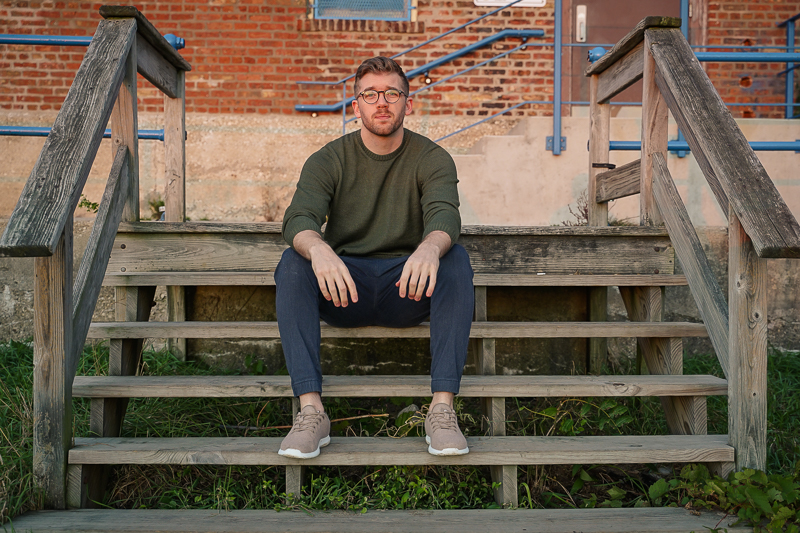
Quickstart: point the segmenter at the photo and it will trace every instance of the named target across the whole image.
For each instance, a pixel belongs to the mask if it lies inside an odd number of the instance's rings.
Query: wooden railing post
[[[599,76],[595,74],[590,77],[590,141],[589,145],[590,153],[588,199],[588,226],[608,226],[608,204],[604,202],[600,203],[596,202],[597,192],[597,175],[607,169],[595,165],[609,163],[610,125],[610,106],[608,102],[601,103],[597,101]],[[589,291],[589,321],[607,321],[608,287],[591,287]],[[590,338],[588,347],[589,351],[586,371],[599,375],[607,358],[607,338]]]
[[[735,466],[738,471],[747,468],[764,470],[766,465],[767,386],[767,315],[766,260],[759,258],[733,209],[729,209],[729,262],[728,266],[729,286],[729,381],[728,408],[730,444],[735,448]]]
[[[37,485],[43,492],[45,508],[64,509],[66,505],[66,486],[68,453],[72,438],[72,408],[73,358],[78,357],[73,351],[72,335],[73,245],[73,221],[70,215],[53,256],[34,258],[34,338],[33,439],[34,448],[33,469]]]
[[[501,484],[494,491],[495,502],[505,507],[518,507],[517,484],[517,465],[495,465],[490,467],[492,482]],[[506,436],[505,411],[505,397],[487,397],[481,399],[483,416],[485,417],[484,429],[492,436]],[[496,375],[496,339],[482,338],[475,341],[476,353],[476,374],[481,375]],[[479,323],[488,321],[487,286],[475,286],[475,305],[474,320]]]
[[[165,94],[164,99],[165,121],[165,169],[166,175],[165,208],[165,222],[184,222],[186,206],[185,195],[185,71],[177,70],[177,94],[174,99]],[[186,318],[185,295],[184,286],[167,286],[168,321],[184,322]],[[176,339],[168,339],[168,348],[179,360],[186,360],[186,338]]]

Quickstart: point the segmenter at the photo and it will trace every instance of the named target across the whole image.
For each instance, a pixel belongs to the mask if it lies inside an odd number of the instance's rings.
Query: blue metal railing
[[[794,88],[794,69],[799,66],[787,61],[786,69],[778,74],[786,74],[785,87],[785,95],[786,101],[785,118],[796,118],[800,115],[794,115],[794,109],[795,105],[793,92]],[[798,14],[778,24],[778,27],[786,26],[786,44],[789,52],[794,52],[795,46],[795,26],[796,22],[800,17],[800,12]]]
[[[89,46],[93,36],[55,36],[20,34],[0,34],[0,44],[13,45],[27,45],[32,46],[36,45],[57,46]],[[40,136],[47,137],[52,129],[47,127],[0,126],[0,136]],[[164,129],[159,130],[139,130],[137,138],[147,140],[164,140]],[[185,40],[172,34],[168,34],[163,36],[173,48],[177,50],[185,48]],[[107,129],[104,134],[105,138],[111,138],[111,130]]]

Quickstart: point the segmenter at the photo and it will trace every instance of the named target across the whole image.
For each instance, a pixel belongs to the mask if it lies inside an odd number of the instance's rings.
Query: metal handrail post
[[[561,93],[562,83],[562,63],[561,59],[562,53],[562,0],[555,0],[554,11],[554,84],[553,107],[553,136],[549,143],[549,147],[552,151],[553,155],[560,155],[562,148],[562,143],[566,140],[561,137],[561,105],[562,97]]]
[[[786,62],[786,84],[785,88],[786,102],[786,107],[785,118],[790,119],[794,117],[794,64]],[[787,37],[786,41],[787,47],[787,52],[794,52],[795,50],[794,44],[795,40],[795,21],[793,20],[786,24],[786,33]]]

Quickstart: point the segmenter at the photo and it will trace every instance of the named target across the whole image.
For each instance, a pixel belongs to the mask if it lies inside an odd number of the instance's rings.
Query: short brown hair
[[[358,68],[355,76],[354,85],[354,92],[357,96],[359,82],[362,77],[369,73],[376,73],[386,74],[395,73],[399,75],[403,84],[402,90],[408,95],[409,91],[409,82],[402,68],[393,59],[382,56],[378,56],[373,58],[365,60]]]

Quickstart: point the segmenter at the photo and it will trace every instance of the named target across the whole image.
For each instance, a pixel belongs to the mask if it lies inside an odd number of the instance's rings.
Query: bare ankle
[[[321,396],[319,392],[311,392],[309,393],[303,394],[298,397],[301,405],[301,410],[305,407],[309,405],[313,406],[316,410],[320,412],[324,412],[324,408],[321,401]]]

